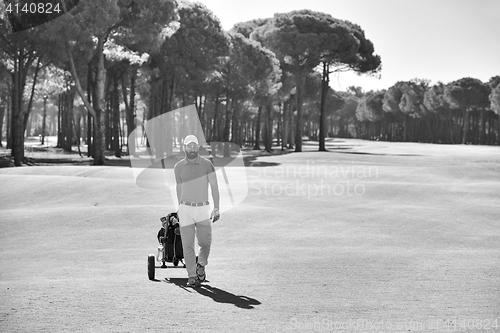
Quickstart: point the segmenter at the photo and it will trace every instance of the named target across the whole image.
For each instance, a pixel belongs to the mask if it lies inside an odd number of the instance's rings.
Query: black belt
[[[193,206],[195,207],[209,205],[209,201],[199,202],[195,202],[181,201],[180,204],[191,206]]]

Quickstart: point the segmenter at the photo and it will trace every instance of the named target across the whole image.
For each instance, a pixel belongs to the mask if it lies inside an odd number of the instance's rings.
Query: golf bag
[[[180,227],[178,221],[178,217],[176,213],[171,213],[164,217],[160,218],[164,226],[158,231],[157,238],[159,243],[157,261],[163,263],[162,267],[166,267],[165,262],[170,262],[174,264],[174,266],[178,266],[178,263],[181,262],[184,264],[182,260],[184,258],[183,254],[183,250],[181,237],[180,232]]]

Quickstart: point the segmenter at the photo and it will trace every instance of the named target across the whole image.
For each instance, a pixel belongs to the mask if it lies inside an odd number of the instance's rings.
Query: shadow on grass
[[[281,164],[274,162],[269,162],[257,161],[258,157],[259,156],[247,156],[243,158],[245,167],[262,167],[277,166]]]
[[[162,267],[161,265],[157,265],[156,264],[155,269],[178,269],[182,268],[185,269],[184,265],[175,266],[173,265],[166,265],[166,267]]]
[[[255,305],[260,305],[261,303],[257,300],[246,296],[240,295],[236,295],[224,290],[211,286],[207,284],[203,284],[197,288],[186,288],[187,278],[173,278],[169,279],[165,278],[166,282],[174,284],[179,287],[192,292],[194,291],[204,296],[211,298],[218,303],[223,303],[232,304],[239,308],[246,309],[253,309]]]
[[[263,156],[279,155],[276,153],[274,154],[258,154],[255,156],[244,156],[243,159],[244,166],[249,167],[261,167],[276,166],[280,165],[279,163],[269,162],[257,161],[258,157]],[[168,169],[173,169],[174,165],[184,156],[178,157],[170,157],[154,163],[147,168],[161,169],[159,168]],[[131,167],[131,163],[129,159],[105,159],[105,166],[127,167]],[[235,159],[233,158],[213,158],[210,159],[213,163],[215,167],[231,167],[230,163]]]
[[[413,154],[389,154],[377,153],[373,153],[354,151],[341,151],[345,149],[351,149],[349,148],[336,148],[334,149],[330,149],[327,151],[334,153],[348,154],[361,155],[380,156],[421,156],[423,155]]]

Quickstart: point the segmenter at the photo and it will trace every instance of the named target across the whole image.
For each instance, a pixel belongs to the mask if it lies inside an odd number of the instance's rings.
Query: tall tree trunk
[[[231,137],[231,142],[235,143],[241,146],[241,144],[239,141],[239,136],[238,134],[240,130],[241,125],[240,108],[240,104],[237,99],[233,99],[233,112],[232,116]]]
[[[276,132],[276,136],[277,140],[276,145],[279,146],[281,145],[281,141],[282,133],[281,135],[282,129],[283,110],[283,104],[281,103],[279,103],[278,108],[277,127]]]
[[[61,113],[61,148],[64,150],[69,151],[67,150],[68,140],[68,127],[69,105],[68,98],[69,93],[67,90],[64,94],[63,101],[63,107]]]
[[[80,132],[81,132],[82,141],[81,143],[83,144],[87,142],[87,135],[86,131],[87,127],[87,117],[86,115],[88,114],[84,108],[83,107],[81,114],[80,113],[81,121],[81,128]]]
[[[3,147],[3,142],[2,144],[3,136],[3,129],[4,117],[6,116],[6,112],[5,112],[7,107],[5,102],[2,102],[1,98],[0,101],[0,147]],[[8,126],[7,127],[8,129]]]
[[[169,111],[173,110],[173,102],[175,91],[176,83],[175,76],[173,73],[170,83],[170,90],[168,104],[168,109]]]
[[[267,152],[271,152],[272,148],[273,137],[272,132],[272,105],[269,103],[266,108],[266,112],[264,132],[265,142],[265,149]]]
[[[255,122],[252,117],[248,125],[249,127],[248,133],[247,131],[246,141],[248,145],[253,145],[254,143],[254,138]]]
[[[88,109],[87,111],[87,136],[86,140],[87,144],[87,157],[89,157],[94,156],[92,140],[92,114]],[[92,89],[93,85],[92,70],[92,66],[89,62],[88,66],[87,79],[87,99],[88,105],[92,105],[92,96],[93,94]]]
[[[12,107],[11,124],[12,146],[11,154],[14,158],[14,166],[21,166],[24,159],[24,139],[23,135],[24,127],[24,118],[22,104],[22,98],[24,90],[24,86],[22,83],[22,74],[21,76],[22,61],[15,60],[14,65],[15,67],[12,76],[13,87],[12,92]]]
[[[217,132],[218,128],[217,123],[218,125],[218,118],[220,99],[220,95],[218,89],[215,96],[214,116],[212,126],[211,141],[220,141],[220,134]]]
[[[463,113],[463,131],[462,144],[466,144],[468,140],[468,136],[470,123],[470,115],[467,108],[464,108]]]
[[[320,118],[319,116],[319,151],[327,151],[325,145],[325,114],[326,100],[328,92],[329,86],[329,65],[327,62],[323,62],[322,86],[321,93]]]
[[[45,95],[43,99],[43,113],[42,126],[42,130],[41,145],[44,145],[46,132],[46,125],[47,107],[47,96]]]
[[[229,140],[231,116],[231,111],[229,105],[230,100],[229,95],[229,91],[227,91],[226,96],[226,106],[225,123],[223,136],[223,140],[224,142],[228,142]],[[234,98],[233,100],[233,106],[234,104]]]
[[[155,111],[158,107],[158,99],[160,82],[158,78],[154,77],[151,79],[150,90],[149,104],[147,110],[146,112],[145,110],[145,116],[144,120],[149,120],[154,118],[156,113],[156,111]]]
[[[112,135],[113,136],[112,143],[112,149],[114,152],[115,157],[121,158],[120,135],[119,136],[120,131],[120,126],[119,93],[118,79],[117,75],[116,70],[113,70],[113,95],[112,93],[113,99],[111,104],[112,106],[112,113],[113,111],[112,118],[113,119],[112,126],[113,130]]]
[[[486,119],[485,115],[486,111],[482,108],[480,111],[480,118],[479,137],[479,143],[482,145],[484,145],[486,140],[485,139],[486,135],[485,134],[486,129],[485,125]]]
[[[446,141],[445,142],[449,144],[451,143],[452,132],[450,122],[451,124],[451,115],[449,111],[448,112],[444,114],[445,120],[444,118],[442,126],[443,128],[443,137],[444,137]]]
[[[496,141],[496,137],[495,120],[495,114],[488,112],[489,113],[488,118],[488,129],[489,127],[488,134],[488,144],[491,145],[495,145]]]
[[[500,145],[500,114],[497,114],[497,144]]]
[[[130,99],[129,97],[130,102],[129,111],[127,114],[127,128],[128,132],[127,139],[131,133],[136,129],[137,125],[137,119],[135,102],[136,90],[136,82],[138,71],[138,69],[134,67],[131,72],[130,81]],[[133,146],[132,144],[133,150],[128,154],[134,155],[136,154],[135,147],[136,146],[135,141],[137,139],[135,136],[132,138],[133,142]],[[127,141],[128,143],[128,138]]]
[[[255,144],[253,150],[260,150],[260,138],[261,120],[262,110],[262,106],[259,106],[258,108],[258,112],[256,124],[255,135]]]
[[[96,98],[97,96],[95,114],[96,112],[94,131],[95,135],[94,139],[95,149],[94,165],[104,165],[105,161],[105,125],[103,117],[105,110],[105,84],[106,74],[104,64],[104,56],[103,52],[104,48],[104,38],[99,36],[96,53],[97,57],[96,72],[97,70],[96,79]]]
[[[485,128],[485,144],[490,145],[491,143],[491,120],[488,113],[486,113],[485,118],[486,118],[486,122],[485,126],[487,129],[487,133]]]
[[[62,119],[61,121],[63,111],[62,109],[64,106],[63,100],[64,98],[64,93],[60,93],[58,97],[58,102],[57,131],[57,143],[56,147],[60,148],[62,145],[62,134],[61,129]]]
[[[203,103],[204,97],[203,99],[203,95],[200,95],[199,98],[199,105],[197,109],[198,109],[199,118],[201,127],[204,132],[205,129],[205,114],[204,107],[205,103]],[[234,137],[235,133],[234,135],[233,133],[233,139]],[[196,99],[198,100],[198,96]],[[233,114],[233,118],[234,120],[234,116]],[[233,132],[234,134],[234,131]]]
[[[405,114],[404,117],[404,125],[403,123],[404,128],[403,141],[406,142],[408,141],[408,115]]]
[[[24,139],[23,132],[24,124],[23,119],[20,114],[14,112],[11,119],[12,123],[11,125],[12,145],[12,154],[14,157],[14,166],[21,166],[24,159]]]
[[[28,104],[26,112],[24,114],[24,127],[26,131],[26,136],[27,138],[30,134],[32,125],[30,121],[29,126],[27,130],[28,122],[30,116],[33,104],[33,101],[35,93],[35,89],[37,81],[37,79],[40,67],[40,57],[38,57],[37,65],[36,66],[30,94],[30,98]]]
[[[94,119],[94,144],[93,148],[94,154],[94,165],[103,165],[105,160],[104,133],[103,123],[101,125],[101,114],[104,109],[105,104],[104,101],[105,75],[103,50],[104,46],[104,37],[99,37],[96,50],[97,63],[96,66],[96,79],[92,86],[93,95],[92,102],[94,106],[90,104],[89,100],[85,97],[76,69],[70,45],[69,40],[65,40],[65,47],[69,62],[72,75],[75,82],[75,86],[88,112],[90,112]]]
[[[24,159],[24,141],[25,119],[25,115],[28,111],[23,109],[23,99],[26,83],[26,79],[29,70],[35,58],[35,55],[33,51],[26,52],[24,41],[22,40],[17,42],[18,43],[13,60],[14,69],[11,75],[12,81],[11,98],[12,98],[11,121],[11,130],[12,140],[11,155],[14,157],[14,166],[21,166]]]
[[[31,136],[31,132],[33,128],[33,117],[28,113],[24,113],[24,118],[23,122],[24,124],[24,130],[23,132],[26,140],[27,139]],[[36,126],[35,129],[36,131]]]
[[[283,109],[283,119],[282,140],[282,150],[286,149],[288,144],[289,120],[290,106],[290,102],[291,101],[287,100],[284,102]]]
[[[75,135],[76,139],[76,143],[78,146],[79,148],[81,141],[81,121],[82,119],[81,114],[80,112],[76,112],[78,113],[72,117],[73,123],[73,128]]]
[[[62,120],[61,123],[62,129],[61,127],[62,137],[61,148],[68,152],[72,152],[73,124],[73,115],[74,95],[74,91],[69,90],[64,93],[65,96],[64,101],[65,106],[61,116]]]
[[[294,148],[295,144],[295,128],[293,125],[296,120],[297,117],[292,113],[292,109],[290,109],[289,117],[290,121],[290,125],[289,126],[290,130],[289,139],[288,137],[289,144],[289,148],[292,149]]]
[[[12,147],[11,123],[12,113],[12,95],[13,97],[12,90],[12,83],[11,85],[9,81],[8,86],[8,91],[10,92],[7,96],[7,104],[6,109],[7,107],[6,114],[6,140],[7,146],[6,144],[6,149],[11,149]]]
[[[106,104],[104,117],[105,127],[105,148],[108,152],[111,148],[112,134],[112,102],[113,100],[111,90],[111,85],[113,81],[112,69],[106,71],[106,81],[107,83],[105,93],[105,106]]]
[[[124,74],[121,78],[121,83],[123,100],[125,107],[125,122],[127,126],[127,139],[130,135],[134,128],[134,115],[131,109],[128,98],[128,94],[126,84],[126,75]],[[130,148],[127,148],[127,155],[135,155],[135,139],[132,145],[130,145]],[[132,73],[130,76],[131,85],[132,87]],[[131,70],[134,71],[134,69]]]
[[[425,122],[426,122],[428,130],[428,135],[427,142],[431,142],[431,144],[434,140],[434,136],[432,132],[431,121],[431,115],[427,115],[426,118]]]
[[[160,112],[158,115],[164,114],[169,111],[169,99],[170,101],[169,94],[169,84],[166,78],[162,79],[162,91],[161,89],[162,95]]]
[[[122,151],[123,147],[124,146],[126,145],[125,141],[125,137],[124,137],[126,132],[125,131],[126,121],[125,116],[126,116],[124,112],[120,112],[120,134],[119,132],[120,140],[120,151]]]
[[[345,136],[344,129],[344,120],[342,116],[340,116],[339,119],[339,125],[338,125],[339,127],[338,136],[342,138],[346,137]],[[333,130],[332,131],[333,133]]]
[[[80,157],[83,157],[81,153],[80,144],[81,125],[80,123],[81,121],[81,117],[78,113],[76,121],[74,117],[72,118],[73,128],[76,137],[76,141],[78,152]]]
[[[295,152],[302,152],[302,142],[303,120],[302,110],[303,104],[303,97],[305,85],[305,77],[304,73],[299,72],[295,73],[297,83],[296,95],[297,101],[297,115],[295,131]]]

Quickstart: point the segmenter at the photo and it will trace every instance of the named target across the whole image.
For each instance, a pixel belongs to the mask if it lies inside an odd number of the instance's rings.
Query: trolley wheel
[[[155,278],[155,258],[152,254],[148,256],[148,276],[149,280],[154,280]]]
[[[177,260],[176,258],[173,262],[173,264],[176,268],[178,266],[179,262],[178,258]]]

